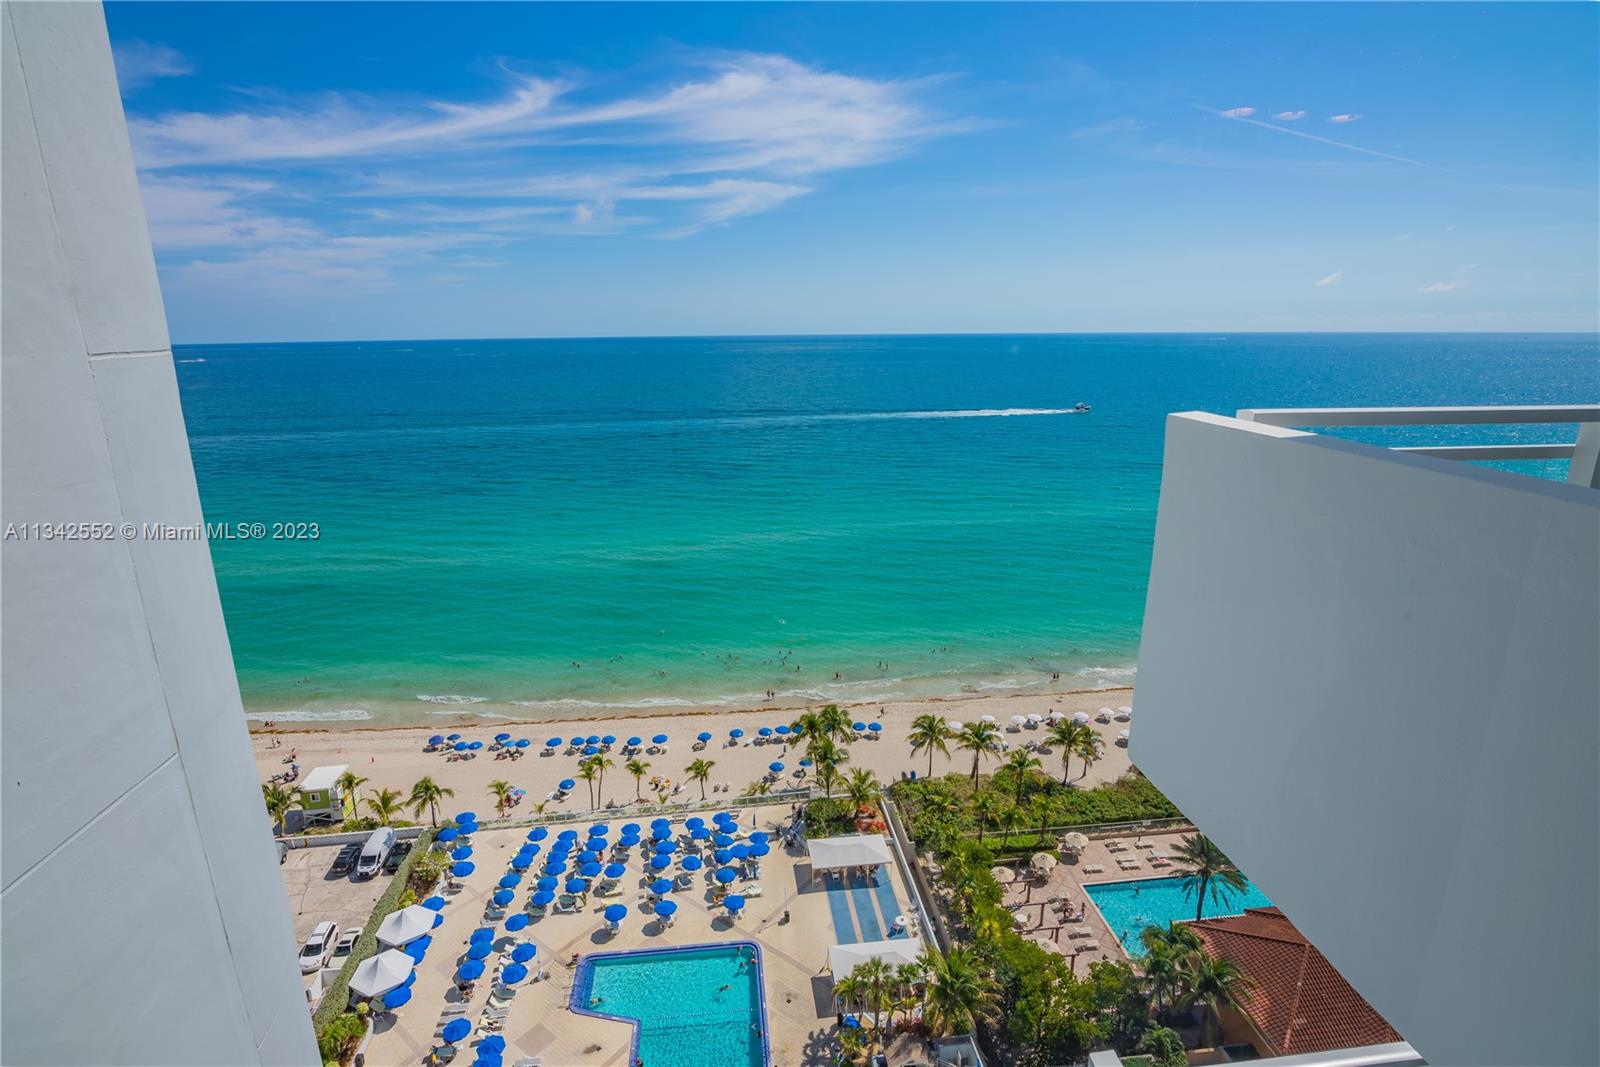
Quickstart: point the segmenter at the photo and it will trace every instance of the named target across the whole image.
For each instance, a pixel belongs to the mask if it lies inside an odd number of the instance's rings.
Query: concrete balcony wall
[[[1239,864],[1427,1060],[1440,1065],[1600,1063],[1600,906],[1600,491],[1197,413],[1170,416],[1131,744],[1134,761]]]
[[[0,1061],[6,1064],[318,1064],[296,960],[294,937],[255,774],[207,544],[202,540],[154,542],[119,535],[103,540],[7,539],[3,547],[0,756],[3,761],[3,845],[0,849],[0,979],[5,986]],[[0,9],[3,44],[3,327],[0,331],[0,402],[3,406],[2,523],[197,523],[201,517],[156,276],[101,9],[97,4],[19,3]]]

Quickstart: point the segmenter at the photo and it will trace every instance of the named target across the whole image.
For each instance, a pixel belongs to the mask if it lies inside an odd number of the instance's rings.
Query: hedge
[[[348,1011],[349,983],[357,966],[376,953],[376,932],[383,919],[395,910],[402,895],[407,891],[412,868],[430,847],[436,831],[428,828],[416,839],[412,849],[401,863],[385,893],[378,899],[360,936],[335,981],[325,992],[313,1017],[313,1023],[320,1046],[329,1035],[330,1029]]]

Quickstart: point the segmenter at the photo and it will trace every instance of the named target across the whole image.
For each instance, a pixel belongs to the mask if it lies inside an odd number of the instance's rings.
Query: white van
[[[368,878],[377,875],[397,839],[395,829],[383,826],[371,834],[362,849],[355,871],[356,878]]]

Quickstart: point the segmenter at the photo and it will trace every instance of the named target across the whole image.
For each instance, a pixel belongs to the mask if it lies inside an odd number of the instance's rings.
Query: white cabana
[[[858,834],[811,840],[807,844],[812,870],[817,871],[853,867],[882,865],[891,862],[891,855],[885,837],[881,834]]]
[[[1120,720],[1126,721],[1131,719],[1131,714],[1132,710],[1131,706],[1121,706],[1117,708],[1116,717]]]
[[[1089,713],[1085,711],[1078,711],[1073,713],[1072,717],[1072,721],[1079,725],[1087,725],[1090,721],[1091,717]]]
[[[922,941],[914,937],[892,939],[844,945],[834,945],[829,950],[829,966],[833,979],[837,981],[847,976],[859,965],[872,959],[882,959],[892,967],[905,963],[915,962],[921,954],[923,947]]]
[[[383,947],[398,948],[431,931],[436,913],[418,904],[394,912],[383,919],[376,933],[377,940]]]
[[[414,969],[413,959],[404,952],[394,949],[390,949],[364,961],[355,969],[349,984],[350,993],[364,999],[382,996],[402,985]]]

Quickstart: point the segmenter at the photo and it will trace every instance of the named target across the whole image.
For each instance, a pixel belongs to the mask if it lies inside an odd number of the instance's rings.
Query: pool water
[[[1088,885],[1084,888],[1111,930],[1131,956],[1140,957],[1145,952],[1139,938],[1143,928],[1152,925],[1164,927],[1174,921],[1195,919],[1196,897],[1184,891],[1182,877],[1162,878]],[[1221,902],[1214,900],[1208,887],[1202,918],[1241,914],[1248,908],[1272,907],[1272,902],[1248,880],[1242,891],[1226,892]]]
[[[637,1048],[633,1054],[648,1067],[765,1067],[767,1062],[759,956],[748,942],[690,948],[606,954],[589,957],[582,963],[571,1001],[575,1010],[637,1021]]]

